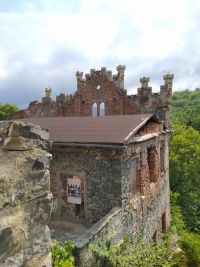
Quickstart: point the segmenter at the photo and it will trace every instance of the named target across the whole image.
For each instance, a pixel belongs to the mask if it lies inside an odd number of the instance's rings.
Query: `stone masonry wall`
[[[162,218],[165,213],[169,217],[169,185],[166,179],[163,179],[160,184],[160,189],[148,205],[144,198],[140,196],[137,200],[134,205],[131,204],[126,206],[126,208],[115,208],[108,214],[98,222],[82,236],[76,241],[75,246],[77,266],[84,267],[92,267],[97,265],[97,264],[90,248],[89,249],[89,244],[93,243],[101,246],[105,246],[109,241],[111,245],[121,243],[124,236],[127,235],[131,237],[136,239],[140,236],[142,236],[143,240],[147,242],[156,237],[158,241],[162,237],[163,233],[163,225]],[[166,227],[170,226],[168,220]]]
[[[112,244],[118,243],[127,235],[137,238],[142,232],[144,241],[148,241],[152,239],[160,240],[168,228],[170,223],[169,200],[169,171],[168,160],[169,162],[168,147],[169,135],[164,132],[159,132],[157,127],[154,127],[157,131],[154,136],[151,135],[152,127],[147,127],[145,131],[146,140],[128,145],[121,155],[121,206],[113,210],[98,222],[79,239],[76,243],[77,261],[80,266],[95,266],[93,255],[89,247],[89,243],[96,243],[100,245],[105,245],[108,240]],[[153,149],[153,153],[148,153],[149,149]],[[162,167],[160,160],[162,159],[164,163]],[[151,175],[153,175],[153,179],[151,181]],[[136,178],[136,181],[131,182]]]
[[[51,189],[54,199],[53,215],[57,218],[68,216],[76,217],[76,204],[71,204],[67,202],[67,196],[66,187],[67,179],[72,175],[78,176],[82,178],[82,183],[84,183],[85,190],[83,199],[85,208],[84,217],[86,221],[94,223],[104,216],[115,206],[121,206],[121,165],[120,160],[122,151],[120,150],[97,148],[58,147],[54,146],[52,151],[53,157],[51,164]]]
[[[49,147],[48,136],[48,132],[37,126],[20,122],[3,122],[0,128],[0,167],[1,171],[0,180],[0,267],[45,267],[51,267],[51,257],[49,251],[51,242],[49,230],[47,224],[50,217],[52,198],[50,191],[50,182],[49,167],[51,156],[45,149]]]

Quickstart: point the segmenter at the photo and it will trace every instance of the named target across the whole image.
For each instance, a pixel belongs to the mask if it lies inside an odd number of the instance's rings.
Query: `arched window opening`
[[[100,107],[100,116],[105,116],[105,103],[103,102],[101,102]]]
[[[167,222],[166,216],[166,212],[164,212],[162,216],[162,233],[166,233],[167,229],[167,223],[166,220]]]
[[[156,147],[153,147],[149,148],[147,152],[148,154],[148,162],[149,170],[150,182],[152,182],[156,183],[158,181],[159,177],[160,170],[159,157]]]
[[[97,116],[97,104],[95,101],[92,106],[92,116],[95,116],[93,117]]]
[[[141,192],[140,187],[141,189],[141,179],[140,168],[140,164],[139,157],[137,157],[133,159],[134,165],[133,163],[132,169],[130,173],[131,174],[130,177],[129,191],[131,199],[132,198],[134,197]]]
[[[160,148],[160,168],[161,174],[163,174],[165,170],[165,148],[163,143]]]

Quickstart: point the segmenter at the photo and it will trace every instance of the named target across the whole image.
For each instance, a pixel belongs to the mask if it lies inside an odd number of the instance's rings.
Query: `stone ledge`
[[[99,232],[105,227],[105,225],[109,223],[111,219],[112,219],[116,216],[121,212],[122,212],[122,209],[118,207],[117,207],[113,209],[106,215],[106,216],[101,219],[96,223],[88,230],[78,239],[75,242],[75,246],[80,249],[89,243],[95,236]]]

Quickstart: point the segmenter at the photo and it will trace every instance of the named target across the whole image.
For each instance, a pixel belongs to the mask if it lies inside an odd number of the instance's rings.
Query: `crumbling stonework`
[[[110,211],[114,206],[121,206],[121,198],[120,200],[121,192],[121,162],[120,160],[122,151],[116,151],[115,149],[89,148],[65,147],[67,148],[53,146],[52,152],[53,157],[51,165],[51,189],[54,198],[53,217],[59,219],[68,218],[72,217],[73,218],[79,217],[91,223],[96,222]],[[82,208],[83,210],[76,211],[76,204],[68,203],[66,190],[67,186],[67,179],[72,176],[79,176],[84,187]]]
[[[143,232],[144,240],[148,241],[152,239],[160,240],[164,232],[168,229],[170,221],[169,202],[169,177],[168,154],[168,145],[170,132],[164,130],[163,125],[158,123],[155,118],[146,123],[134,134],[128,138],[127,144],[120,147],[114,144],[109,147],[90,147],[90,145],[71,147],[69,144],[65,146],[57,144],[53,145],[52,152],[53,158],[51,166],[51,184],[54,200],[53,215],[58,220],[70,220],[71,218],[94,224],[84,235],[76,239],[76,258],[78,266],[90,267],[96,264],[89,248],[89,243],[95,243],[101,245],[105,245],[108,241],[114,244],[121,242],[124,236],[127,235],[137,238]],[[84,187],[82,207],[81,205],[77,211],[77,204],[68,203],[67,196],[67,179],[74,176],[79,176]]]
[[[109,212],[113,207],[121,207],[126,208],[130,203],[134,203],[138,197],[143,196],[143,201],[150,204],[160,190],[160,183],[162,179],[168,180],[168,166],[167,168],[168,156],[167,152],[168,146],[168,135],[165,131],[161,130],[158,123],[149,122],[133,137],[131,143],[120,147],[114,145],[110,148],[94,147],[76,147],[53,145],[52,153],[53,157],[51,168],[51,189],[54,199],[54,204],[53,213],[55,218],[61,219],[69,217],[75,218],[79,217],[90,223],[95,223]],[[81,180],[83,187],[82,197],[83,201],[81,207],[82,211],[76,209],[77,205],[68,203],[67,186],[67,179],[74,176],[78,176]],[[162,157],[164,164],[161,174],[160,161]],[[167,219],[169,222],[169,215]]]
[[[169,220],[163,224],[163,216],[167,216],[169,219],[169,186],[168,181],[164,179],[161,183],[160,190],[148,204],[145,200],[143,196],[138,196],[137,200],[133,203],[125,207],[127,208],[121,208],[117,207],[112,209],[108,214],[95,224],[82,236],[76,240],[75,244],[76,260],[77,266],[86,267],[92,267],[97,265],[97,264],[90,248],[89,249],[89,244],[97,244],[101,246],[106,246],[108,242],[112,245],[120,244],[123,241],[123,237],[126,235],[130,236],[136,240],[143,235],[143,240],[147,242],[153,239],[153,236],[157,240],[161,239],[165,231],[163,227],[169,227]]]
[[[22,266],[29,267],[51,267],[51,257],[49,252],[51,241],[49,231],[47,224],[50,217],[52,198],[50,191],[50,180],[49,167],[51,155],[44,150],[49,145],[48,138],[48,132],[37,126],[20,122],[6,122],[1,123],[0,134],[1,145],[0,146],[0,171],[1,169],[0,181],[0,267],[18,267]]]
[[[171,74],[164,75],[164,85],[161,85],[159,93],[152,93],[152,89],[149,85],[150,77],[143,77],[140,79],[141,85],[136,95],[127,95],[127,91],[124,87],[124,80],[125,66],[119,65],[117,68],[117,74],[112,76],[112,72],[104,67],[97,71],[95,69],[91,69],[89,74],[85,74],[85,78],[83,78],[83,72],[76,72],[77,84],[77,90],[73,95],[65,94],[61,94],[56,97],[56,101],[51,99],[51,89],[49,88],[45,89],[46,95],[42,100],[42,102],[34,101],[30,103],[28,108],[13,115],[13,119],[19,119],[31,117],[67,116],[90,116],[94,115],[98,116],[107,115],[122,115],[144,113],[156,113],[160,120],[161,121],[170,122],[170,108],[172,97],[172,85],[174,76]],[[95,106],[96,111],[92,112]]]

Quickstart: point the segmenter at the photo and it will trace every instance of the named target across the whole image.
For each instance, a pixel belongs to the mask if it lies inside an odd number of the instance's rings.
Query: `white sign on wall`
[[[78,176],[73,176],[73,178],[68,178],[67,181],[67,186],[68,202],[70,203],[77,204],[81,204],[81,181]]]

